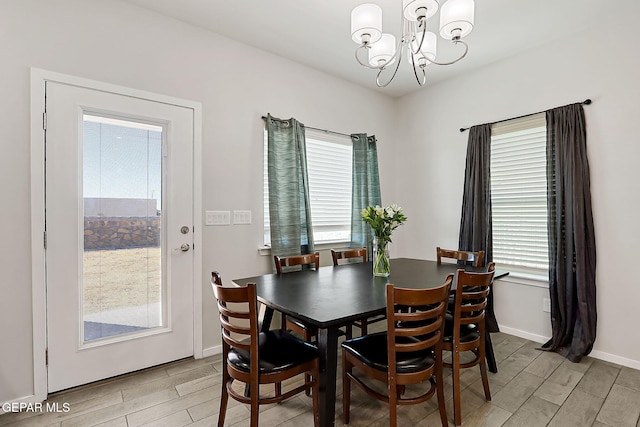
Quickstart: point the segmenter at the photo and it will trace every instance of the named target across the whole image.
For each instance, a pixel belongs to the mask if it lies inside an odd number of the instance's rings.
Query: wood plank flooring
[[[462,371],[462,409],[463,426],[514,427],[518,426],[601,427],[640,427],[640,371],[589,358],[578,364],[571,363],[557,354],[536,350],[539,344],[498,332],[492,335],[499,372],[490,376],[492,402],[485,402],[478,368]],[[216,426],[221,388],[221,356],[215,356],[204,359],[179,361],[116,378],[99,382],[51,395],[45,404],[58,404],[61,412],[25,412],[0,415],[0,426],[90,427],[179,426]],[[302,394],[279,405],[261,407],[260,426],[296,427],[312,425],[311,399]],[[367,396],[356,387],[352,389],[350,426],[388,426],[388,412],[385,405]],[[399,407],[399,426],[425,425],[440,426],[435,399],[424,404]],[[225,426],[249,426],[249,407],[230,399]],[[449,421],[453,425],[450,372],[446,369],[445,388]],[[341,381],[339,378],[336,426],[342,426]],[[64,404],[68,404],[68,412],[63,412]]]

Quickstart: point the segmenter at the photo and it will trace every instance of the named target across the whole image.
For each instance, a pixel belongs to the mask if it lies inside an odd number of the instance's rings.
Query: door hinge
[[[47,367],[49,362],[48,353],[48,349],[49,348],[45,349],[45,364]]]
[[[47,232],[45,231],[43,233],[44,247],[45,251],[47,248]]]
[[[43,130],[47,130],[47,113],[45,112],[43,112]]]

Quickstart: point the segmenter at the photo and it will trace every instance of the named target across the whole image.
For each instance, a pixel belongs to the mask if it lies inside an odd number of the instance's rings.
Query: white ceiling
[[[374,88],[390,96],[398,97],[411,92],[418,87],[410,65],[403,60],[395,80],[385,89],[377,89],[375,85],[376,71],[363,68],[356,63],[353,55],[357,46],[350,38],[350,12],[356,6],[367,1],[378,3],[383,9],[383,31],[399,34],[402,1],[398,0],[137,0],[124,0],[129,2],[284,57],[366,87]],[[474,31],[465,39],[470,46],[468,56],[453,66],[429,66],[427,79],[432,83],[463,73],[557,39],[561,39],[596,25],[608,2],[597,0],[476,0]],[[438,60],[443,61],[456,56],[459,48],[442,39],[438,39]],[[428,21],[437,31],[438,15]]]

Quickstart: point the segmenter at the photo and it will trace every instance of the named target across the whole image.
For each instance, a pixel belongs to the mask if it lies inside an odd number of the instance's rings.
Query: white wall
[[[435,246],[457,247],[466,151],[467,132],[461,134],[458,128],[506,119],[592,98],[593,104],[585,107],[593,205],[597,245],[597,299],[598,317],[597,338],[592,355],[640,369],[640,342],[629,335],[640,298],[636,269],[640,232],[636,225],[640,203],[640,192],[637,185],[637,167],[640,148],[637,126],[638,118],[640,59],[633,44],[633,17],[639,17],[638,2],[617,2],[617,15],[603,17],[601,25],[576,36],[532,50],[464,76],[446,81],[401,100],[397,126],[403,146],[396,159],[397,202],[406,209],[409,220],[400,230],[394,242],[400,255],[434,259]],[[542,311],[542,298],[548,297],[548,289],[503,281],[495,285],[495,302],[497,317],[504,330],[540,340],[550,336],[550,316]]]
[[[0,403],[33,395],[30,218],[30,67],[38,68],[201,102],[203,106],[203,210],[249,209],[253,212],[253,225],[247,226],[205,227],[203,237],[204,348],[210,348],[219,345],[217,314],[208,282],[211,269],[219,269],[225,280],[270,272],[270,258],[258,255],[257,249],[262,243],[263,123],[260,117],[267,113],[284,118],[295,117],[307,125],[346,133],[359,132],[376,133],[380,141],[392,141],[395,100],[289,61],[119,1],[79,0],[30,0],[10,1],[2,0],[0,18],[0,118],[0,186],[4,203],[0,213],[3,243],[0,247],[0,326]],[[386,159],[394,153],[380,143],[382,192],[391,191],[395,183]]]

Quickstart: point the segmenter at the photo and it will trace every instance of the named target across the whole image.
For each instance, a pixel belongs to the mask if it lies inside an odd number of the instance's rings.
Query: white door
[[[194,355],[193,168],[194,120],[193,109],[121,94],[47,81],[46,92],[45,170],[48,391],[52,392]]]

